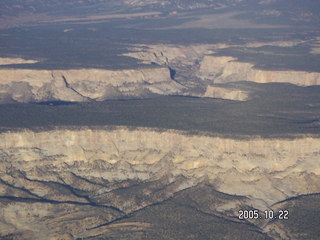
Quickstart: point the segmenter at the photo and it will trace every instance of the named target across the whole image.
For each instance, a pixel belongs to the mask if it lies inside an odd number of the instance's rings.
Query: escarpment
[[[241,101],[247,100],[250,93],[239,88],[229,89],[222,86],[211,86],[218,83],[222,84],[232,82],[246,81],[260,83],[289,83],[301,86],[320,85],[320,73],[289,70],[267,70],[257,69],[253,63],[242,62],[233,57],[211,55],[220,49],[229,47],[223,44],[202,44],[198,45],[138,45],[123,55],[138,59],[141,64],[148,64],[145,67],[119,70],[95,69],[90,68],[62,70],[46,70],[32,69],[32,64],[35,60],[0,58],[0,64],[5,64],[0,70],[0,102],[29,102],[62,101],[78,102],[91,101],[102,101],[108,99],[143,98],[158,95],[179,95],[218,98]],[[19,64],[29,64],[30,69],[14,68],[5,68],[5,65],[14,63]]]
[[[244,101],[248,99],[249,97],[249,93],[246,91],[241,90],[237,89],[227,88],[212,86],[208,86],[203,96],[205,97],[216,98],[226,99],[231,100]]]
[[[320,181],[319,154],[320,139],[310,137],[287,139],[266,139],[258,137],[251,137],[247,139],[235,139],[194,135],[188,135],[178,131],[169,131],[161,132],[150,129],[143,129],[129,130],[125,128],[119,128],[112,130],[103,129],[97,130],[88,129],[72,130],[56,130],[37,132],[28,131],[6,132],[0,134],[0,144],[2,160],[2,174],[5,174],[5,169],[11,166],[24,172],[28,178],[50,181],[45,175],[39,176],[36,170],[40,166],[45,168],[50,166],[61,171],[62,177],[64,173],[64,166],[70,166],[75,173],[89,179],[99,176],[109,181],[118,181],[128,179],[137,179],[144,180],[156,178],[166,175],[178,176],[182,175],[196,183],[204,178],[210,179],[217,189],[228,194],[244,195],[252,197],[253,204],[261,204],[258,199],[264,199],[264,207],[276,202],[295,195],[319,192]],[[103,166],[104,171],[99,171],[99,165]]]
[[[177,46],[153,45],[146,49],[138,48],[132,50],[135,51],[124,55],[140,59],[144,63],[156,63],[162,66],[169,66],[173,69],[176,69],[176,76],[178,80],[184,83],[186,77],[189,80],[186,84],[191,87],[194,86],[189,82],[196,82],[205,88],[207,84],[243,81],[248,81],[260,83],[289,83],[301,86],[320,85],[320,72],[297,71],[293,69],[285,70],[265,70],[256,68],[254,63],[244,62],[234,57],[224,56],[218,56],[212,55],[215,51],[228,47],[227,45],[219,44],[203,45]]]
[[[144,239],[186,239],[189,235],[185,226],[190,226],[197,232],[208,231],[203,239],[220,239],[227,234],[233,238],[273,240],[293,239],[289,233],[283,239],[281,224],[271,219],[252,219],[245,221],[239,219],[239,209],[276,210],[282,201],[286,209],[291,208],[290,199],[303,196],[311,200],[320,190],[320,139],[318,134],[318,89],[301,87],[285,84],[265,84],[241,83],[215,84],[248,76],[248,72],[255,71],[250,64],[235,62],[229,58],[204,56],[201,48],[185,48],[178,51],[155,52],[151,62],[149,53],[141,56],[156,66],[148,68],[125,70],[74,69],[66,70],[0,69],[1,97],[3,101],[33,102],[38,101],[57,101],[91,102],[75,104],[5,104],[0,106],[5,114],[1,119],[0,148],[0,238],[11,239],[92,239],[106,238],[139,240]],[[152,94],[194,96],[198,98],[171,96],[137,100],[96,102],[104,99],[152,96]],[[221,98],[237,101],[227,101],[208,98]],[[196,233],[191,239],[201,239]],[[179,223],[184,230],[178,230]]]
[[[0,99],[2,102],[15,101],[20,102],[55,101],[86,101],[95,100],[99,101],[107,99],[133,97],[140,97],[147,96],[151,94],[176,94],[180,92],[182,87],[171,79],[169,70],[166,68],[158,68],[154,68],[119,70],[83,69],[57,70],[14,69],[0,69]]]
[[[236,235],[242,233],[242,238],[269,239],[268,234],[276,239],[281,232],[276,222],[269,227],[267,219],[255,221],[250,225],[237,219],[239,209],[253,207],[262,211],[272,208],[275,203],[303,194],[307,196],[320,191],[320,178],[319,155],[320,138],[309,136],[297,138],[267,139],[256,136],[235,139],[224,137],[196,135],[191,135],[181,131],[140,128],[130,129],[123,127],[93,129],[89,128],[71,129],[64,128],[38,131],[24,130],[9,131],[0,133],[0,216],[0,236],[17,236],[21,239],[61,239],[74,239],[101,236],[119,238],[125,232],[129,231],[128,239],[143,239],[139,233],[151,234],[150,238],[161,229],[171,236],[178,233],[165,224],[171,219],[167,216],[174,216],[174,221],[195,223],[194,218],[209,221],[209,225],[202,223],[201,228],[219,228],[222,224]]]
[[[270,83],[274,82],[281,83],[279,82],[289,83],[301,86],[320,85],[320,73],[316,72],[293,71],[285,70],[281,71],[256,69],[252,63],[239,62],[236,58],[230,57],[205,56],[202,61],[200,65],[199,75],[204,79],[211,79],[216,83],[220,83],[240,81],[250,81],[260,83]]]

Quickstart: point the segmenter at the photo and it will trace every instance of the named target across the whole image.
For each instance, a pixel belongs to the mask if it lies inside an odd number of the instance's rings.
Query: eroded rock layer
[[[0,134],[1,169],[0,174],[0,209],[2,218],[0,222],[1,233],[9,239],[58,239],[56,234],[71,239],[91,237],[97,235],[111,236],[110,229],[116,228],[122,234],[125,229],[132,231],[151,228],[157,226],[168,230],[168,226],[153,225],[162,220],[149,219],[149,211],[155,211],[153,204],[160,204],[158,208],[170,209],[176,201],[180,202],[175,209],[179,209],[186,204],[204,217],[209,213],[223,221],[239,221],[235,218],[239,209],[249,205],[262,211],[275,203],[294,196],[319,192],[320,180],[319,155],[320,138],[308,136],[298,138],[268,139],[253,136],[234,139],[216,136],[191,135],[178,131],[164,131],[142,128],[131,129],[118,127],[112,129],[108,128],[92,129],[87,128],[75,129],[60,129],[34,132],[30,130],[8,131]],[[229,194],[217,201],[215,190]],[[192,199],[199,195],[200,197],[193,200],[179,196],[181,191]],[[147,239],[138,234],[131,239]],[[190,210],[181,209],[181,214],[186,214]],[[256,226],[268,226],[258,221]],[[127,222],[125,218],[136,219]],[[193,239],[200,239],[195,234]],[[63,221],[68,223],[64,228]],[[192,191],[200,191],[197,195]],[[138,220],[143,215],[143,221]],[[192,207],[195,202],[199,204]]]
[[[272,203],[294,195],[310,193],[318,191],[320,170],[319,165],[319,139],[309,137],[293,139],[266,139],[260,138],[238,139],[191,135],[186,135],[178,131],[160,132],[142,129],[138,130],[120,129],[113,130],[93,130],[89,129],[77,130],[55,130],[36,133],[31,131],[2,133],[0,146],[3,158],[12,164],[25,165],[26,169],[35,167],[37,162],[49,163],[56,167],[61,168],[66,164],[91,164],[97,161],[101,161],[111,166],[123,166],[123,171],[99,173],[106,179],[111,180],[138,179],[144,180],[149,178],[154,174],[167,174],[191,176],[198,179],[205,177],[217,181],[216,185],[219,190],[230,194],[249,195],[255,198],[265,199],[266,203]],[[307,177],[318,184],[312,184],[304,179]],[[152,167],[160,164],[163,163],[163,167]],[[289,181],[294,177],[300,181]],[[249,188],[247,182],[252,182]],[[260,185],[265,185],[262,190]]]
[[[290,71],[281,71],[263,70],[254,68],[254,64],[248,63],[238,62],[236,58],[230,57],[205,56],[202,61],[200,67],[200,74],[203,78],[210,79],[215,79],[215,83],[219,83],[241,81],[249,81],[261,83],[282,82],[291,83],[296,85],[303,86],[320,85],[320,73],[316,72]]]
[[[170,79],[170,71],[166,68],[151,68],[149,69],[134,69],[114,71],[112,70],[88,69],[54,70],[15,69],[0,69],[0,101],[5,102],[11,100],[21,102],[44,101],[88,101],[132,97],[140,97],[147,96],[151,94],[176,94],[181,90],[181,86]]]
[[[138,68],[118,70],[92,69],[46,70],[32,69],[32,63],[37,62],[32,60],[1,58],[0,60],[6,64],[29,64],[30,69],[16,68],[0,68],[0,102],[34,102],[57,101],[83,102],[88,101],[102,101],[108,99],[143,98],[158,95],[178,95],[204,97],[218,98],[241,101],[248,99],[251,92],[246,92],[241,89],[230,89],[211,85],[243,81],[262,83],[289,83],[301,86],[311,86],[320,84],[320,73],[303,71],[287,70],[267,70],[257,69],[253,63],[243,62],[233,57],[211,55],[216,51],[229,47],[223,44],[202,44],[197,45],[137,45],[131,48],[129,52],[121,55],[138,59],[142,65]],[[273,43],[277,47],[281,43]],[[245,46],[256,45],[252,43]],[[266,44],[261,42],[258,46]],[[140,67],[145,63],[145,67]]]

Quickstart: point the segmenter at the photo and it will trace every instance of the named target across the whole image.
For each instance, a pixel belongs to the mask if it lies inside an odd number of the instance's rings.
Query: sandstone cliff
[[[246,100],[248,93],[238,89],[233,89],[217,88],[213,89],[210,84],[243,81],[250,81],[260,83],[283,82],[303,86],[320,85],[320,73],[316,72],[291,71],[272,71],[256,69],[252,63],[239,62],[234,57],[220,57],[211,55],[215,50],[230,47],[224,44],[182,45],[137,45],[124,55],[138,59],[145,64],[153,64],[154,67],[137,69],[115,70],[91,69],[48,70],[0,68],[0,102],[8,102],[12,101],[23,102],[52,101],[88,101],[140,97],[146,97],[154,94],[167,95],[173,94],[206,97],[222,98],[234,100]],[[0,58],[0,64],[24,64],[37,62],[34,60]],[[252,43],[246,46],[259,46],[267,43],[256,44]],[[278,46],[291,43],[271,43]]]
[[[226,99],[230,100],[243,101],[247,100],[249,97],[249,92],[247,91],[236,89],[221,87],[212,86],[208,86],[203,96],[205,97],[216,98]]]
[[[153,94],[176,94],[183,88],[178,84],[170,79],[170,71],[166,68],[147,68],[143,69],[113,70],[89,69],[51,70],[19,69],[0,69],[0,99],[2,102],[11,100],[20,102],[41,101],[52,101],[56,100],[63,101],[79,101],[102,100],[115,98],[136,97],[141,97]]]
[[[114,128],[101,128],[60,129],[36,131],[26,130],[9,131],[0,133],[0,236],[9,239],[27,240],[31,239],[48,240],[90,238],[97,239],[101,236],[119,238],[128,233],[127,239],[152,239],[160,230],[160,239],[179,234],[175,228],[171,230],[167,223],[172,218],[174,227],[178,224],[196,226],[195,216],[201,216],[201,230],[206,226],[210,228],[209,235],[217,229],[223,229],[236,235],[241,234],[240,239],[293,239],[291,233],[283,237],[283,231],[274,220],[268,228],[269,220],[252,220],[250,225],[245,221],[238,220],[239,209],[257,208],[262,211],[273,208],[273,204],[285,199],[302,194],[312,194],[320,191],[320,170],[319,165],[320,147],[320,138],[305,135],[298,138],[268,139],[254,136],[236,139],[214,136],[192,135],[180,131],[139,128],[131,129],[122,127]],[[142,237],[140,231],[149,235]],[[251,235],[258,234],[259,238]],[[273,238],[263,236],[267,234]]]
[[[219,49],[231,47],[226,44],[200,44],[198,45],[152,45],[142,46],[138,45],[136,48],[132,48],[130,53],[124,55],[136,58],[147,64],[153,63],[170,68],[173,73],[174,80],[187,87],[182,95],[200,96],[210,97],[234,100],[247,100],[249,92],[238,89],[229,89],[216,86],[211,86],[217,83],[222,83],[242,81],[248,81],[260,83],[271,83],[275,82],[282,83],[289,83],[301,86],[320,85],[320,72],[309,72],[289,70],[264,70],[255,68],[254,64],[240,61],[234,57],[218,56],[210,55]],[[285,47],[298,45],[300,42],[271,42],[267,43],[247,43],[245,46],[249,48],[253,47],[270,46],[276,46]],[[237,47],[235,44],[232,47]]]
[[[216,83],[232,82],[239,81],[250,81],[260,83],[282,82],[295,84],[298,85],[303,86],[320,85],[320,73],[316,72],[290,71],[272,71],[256,69],[253,64],[250,63],[238,62],[236,58],[230,57],[205,56],[202,61],[200,65],[200,69],[199,74],[203,79],[210,79]]]
[[[192,179],[196,182],[200,179],[207,178],[214,183],[217,189],[225,193],[250,196],[253,200],[252,204],[265,207],[273,203],[295,195],[319,192],[320,181],[319,154],[320,139],[309,137],[290,139],[265,139],[257,137],[253,137],[246,139],[235,139],[193,135],[189,135],[176,131],[168,131],[164,132],[145,129],[130,130],[125,128],[119,128],[112,130],[103,129],[97,130],[86,129],[78,130],[57,130],[38,132],[33,132],[28,130],[17,132],[6,132],[0,134],[0,146],[2,161],[1,174],[10,165],[25,171],[28,177],[34,179],[39,177],[36,170],[40,165],[51,166],[64,174],[64,166],[80,165],[80,168],[74,168],[75,173],[87,178],[102,177],[110,181],[117,181],[127,179],[138,179],[145,180],[166,174],[170,174],[174,176],[183,175]],[[93,171],[92,168],[99,160],[103,166],[109,165],[105,171]],[[43,180],[51,180],[52,176],[42,175]]]

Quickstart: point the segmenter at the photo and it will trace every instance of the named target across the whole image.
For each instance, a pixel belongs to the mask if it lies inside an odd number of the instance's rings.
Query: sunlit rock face
[[[249,93],[246,91],[241,90],[237,89],[228,88],[212,86],[208,86],[203,96],[205,97],[216,98],[226,99],[230,100],[243,101],[248,100],[249,96]]]
[[[0,145],[2,154],[7,161],[3,161],[2,164],[11,164],[17,168],[24,169],[30,178],[37,177],[34,171],[36,167],[50,165],[64,172],[63,166],[79,165],[81,169],[75,168],[74,170],[87,177],[99,176],[111,181],[129,179],[138,179],[145,180],[160,175],[172,174],[173,176],[182,175],[193,178],[195,180],[205,177],[215,182],[217,189],[230,194],[249,195],[255,198],[264,198],[266,203],[270,204],[290,196],[318,191],[320,170],[318,162],[319,154],[319,138],[304,137],[289,139],[266,139],[258,137],[249,137],[245,139],[234,139],[219,137],[188,135],[178,131],[168,131],[164,132],[145,129],[130,130],[123,128],[113,130],[93,130],[89,129],[75,130],[56,130],[40,132],[25,131],[21,132],[7,132],[0,135],[1,141]],[[87,167],[100,161],[111,170],[98,173]],[[164,169],[158,167],[162,162],[166,162]],[[298,181],[291,181],[294,177]]]
[[[320,182],[319,153],[320,139],[312,136],[302,136],[294,138],[282,138],[274,139],[255,136],[228,138],[221,136],[191,135],[180,131],[139,128],[131,129],[119,128],[90,128],[45,130],[40,131],[22,130],[4,132],[0,134],[0,212],[1,216],[0,227],[2,236],[8,235],[12,239],[62,239],[76,239],[80,237],[108,236],[138,229],[146,231],[158,227],[158,220],[146,220],[151,216],[148,207],[164,205],[164,209],[168,210],[172,201],[180,202],[179,208],[185,204],[198,204],[204,211],[221,217],[232,224],[239,209],[252,206],[263,211],[279,201],[302,194],[311,194],[319,191]],[[126,239],[146,239],[137,234]],[[142,222],[138,219],[139,214],[145,214]],[[162,210],[151,210],[157,211],[154,216],[160,216]],[[181,210],[181,214],[187,214],[188,210]]]
[[[181,90],[181,86],[170,79],[170,71],[166,68],[150,68],[148,69],[110,70],[91,69],[67,70],[45,70],[23,69],[0,69],[0,98],[2,102],[13,100],[19,102],[42,101],[51,101],[55,100],[64,101],[86,101],[112,99],[116,98],[137,97],[143,97],[152,94],[178,94]]]
[[[313,72],[289,70],[266,70],[255,68],[254,63],[242,62],[235,57],[210,55],[219,49],[227,48],[228,46],[224,44],[200,44],[198,45],[179,46],[177,45],[150,45],[143,49],[139,46],[126,55],[140,60],[144,63],[156,63],[162,66],[168,66],[176,71],[175,76],[178,81],[190,87],[198,86],[206,88],[206,86],[215,83],[224,83],[242,81],[247,81],[261,83],[289,83],[301,86],[320,85],[320,72]],[[277,42],[268,44],[276,46],[284,46],[296,43]],[[262,46],[267,43],[252,43],[245,46],[252,47]]]
[[[289,83],[301,86],[320,85],[320,73],[289,70],[263,70],[255,68],[253,63],[241,62],[232,57],[211,55],[216,50],[228,47],[224,44],[199,44],[197,45],[138,45],[131,48],[129,52],[122,55],[134,58],[140,62],[145,67],[138,67],[130,69],[117,70],[97,69],[42,70],[31,68],[35,60],[28,60],[16,58],[0,58],[0,64],[31,64],[29,69],[15,68],[0,68],[0,102],[29,102],[62,101],[78,102],[93,101],[101,101],[109,99],[142,98],[158,95],[178,95],[219,98],[240,101],[247,100],[250,93],[237,88],[231,89],[213,85],[219,83],[223,84],[233,82],[245,81],[261,83]],[[285,43],[273,43],[277,46]]]
[[[250,81],[260,83],[265,83],[280,82],[289,83],[301,86],[320,85],[320,73],[314,72],[292,71],[280,71],[262,70],[254,68],[254,65],[250,63],[238,62],[236,58],[229,57],[205,56],[202,61],[200,67],[200,76],[205,79],[211,79],[218,83],[232,82],[239,81]]]

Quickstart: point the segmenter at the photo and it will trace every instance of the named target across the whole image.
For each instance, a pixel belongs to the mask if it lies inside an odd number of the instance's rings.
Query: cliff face
[[[75,130],[56,130],[40,132],[25,131],[19,132],[6,132],[0,134],[0,149],[2,158],[1,167],[3,176],[5,169],[12,167],[24,172],[29,179],[38,179],[42,181],[53,181],[57,176],[50,174],[41,174],[40,169],[48,169],[44,172],[56,171],[62,178],[70,171],[87,179],[99,177],[112,182],[131,179],[147,180],[160,178],[162,176],[170,175],[174,178],[181,175],[187,178],[185,187],[192,185],[206,178],[220,191],[231,194],[244,195],[252,198],[252,202],[256,207],[263,208],[273,203],[298,194],[306,194],[320,191],[320,181],[319,154],[320,139],[308,137],[295,139],[266,139],[255,137],[242,140],[216,137],[189,135],[176,131],[161,132],[145,129],[129,130],[125,128],[118,128],[114,130],[93,130],[89,129]],[[36,193],[45,196],[41,189]]]
[[[228,88],[212,86],[208,86],[203,96],[205,97],[216,98],[226,99],[230,100],[243,101],[247,100],[249,97],[249,92],[243,90]]]
[[[0,69],[0,102],[10,102],[14,101],[21,102],[54,101],[101,101],[107,99],[118,99],[130,97],[146,97],[154,94],[167,95],[176,94],[193,96],[221,98],[236,100],[246,100],[248,93],[235,89],[211,88],[211,84],[241,81],[249,81],[261,83],[282,82],[303,86],[320,85],[320,73],[314,72],[292,71],[271,71],[255,69],[253,64],[236,61],[233,57],[220,57],[208,55],[219,49],[229,47],[223,44],[199,45],[180,46],[170,45],[161,45],[139,46],[132,48],[130,52],[124,55],[138,59],[147,64],[155,64],[154,68],[129,69],[123,70],[81,69],[58,70],[14,69],[4,68]],[[0,64],[35,63],[31,60],[0,58]]]
[[[236,100],[247,98],[241,93],[230,93],[229,90],[220,88],[215,90],[209,86],[215,83],[222,83],[242,81],[248,81],[260,83],[271,83],[275,82],[284,83],[289,83],[301,86],[320,85],[320,73],[316,72],[311,72],[288,70],[266,70],[256,69],[252,63],[241,62],[233,57],[221,56],[223,57],[210,55],[216,51],[230,46],[222,44],[205,44],[201,45],[191,45],[187,46],[169,45],[160,45],[140,46],[133,48],[131,52],[124,55],[140,59],[144,63],[156,63],[162,66],[168,66],[175,71],[175,80],[188,87],[187,95],[194,95],[194,87],[202,88],[202,94],[195,94],[198,96],[215,97]],[[293,46],[298,43],[275,42],[273,43],[263,43],[257,44],[248,42],[247,47],[255,47],[267,45],[280,46]]]
[[[151,68],[149,69],[119,70],[118,71],[94,69],[64,70],[51,70],[15,69],[0,69],[0,98],[2,102],[12,100],[20,102],[35,101],[51,101],[55,100],[66,101],[77,101],[100,100],[124,97],[134,97],[145,96],[149,94],[176,94],[181,90],[181,86],[170,79],[170,71],[166,68]]]
[[[279,201],[303,194],[311,194],[320,192],[320,138],[316,136],[300,136],[300,138],[263,138],[255,136],[248,136],[240,138],[230,138],[215,136],[191,135],[181,131],[122,127],[113,128],[101,127],[93,129],[87,128],[72,129],[65,128],[38,131],[24,130],[9,131],[0,133],[0,238],[26,240],[31,239],[48,240],[90,238],[109,237],[138,240],[143,239],[155,239],[169,239],[168,236],[178,236],[183,239],[176,227],[196,226],[196,230],[201,232],[206,225],[208,237],[215,233],[214,237],[205,239],[216,239],[216,229],[223,229],[234,236],[241,234],[240,240],[253,239],[273,240],[292,239],[292,233],[286,233],[286,237],[282,237],[281,222],[267,219],[249,220],[252,224],[238,218],[240,209],[278,210]],[[291,209],[290,205],[279,209]],[[148,235],[142,237],[140,231]],[[297,214],[289,218],[298,218]],[[196,235],[193,239],[202,239]],[[251,235],[258,234],[259,238]]]
[[[235,58],[230,57],[205,56],[202,61],[200,65],[200,69],[199,74],[204,79],[210,79],[217,83],[231,82],[240,81],[250,81],[260,83],[282,82],[291,83],[297,85],[303,86],[320,85],[320,73],[313,72],[293,71],[271,71],[255,69],[253,64],[249,63],[237,62]]]

